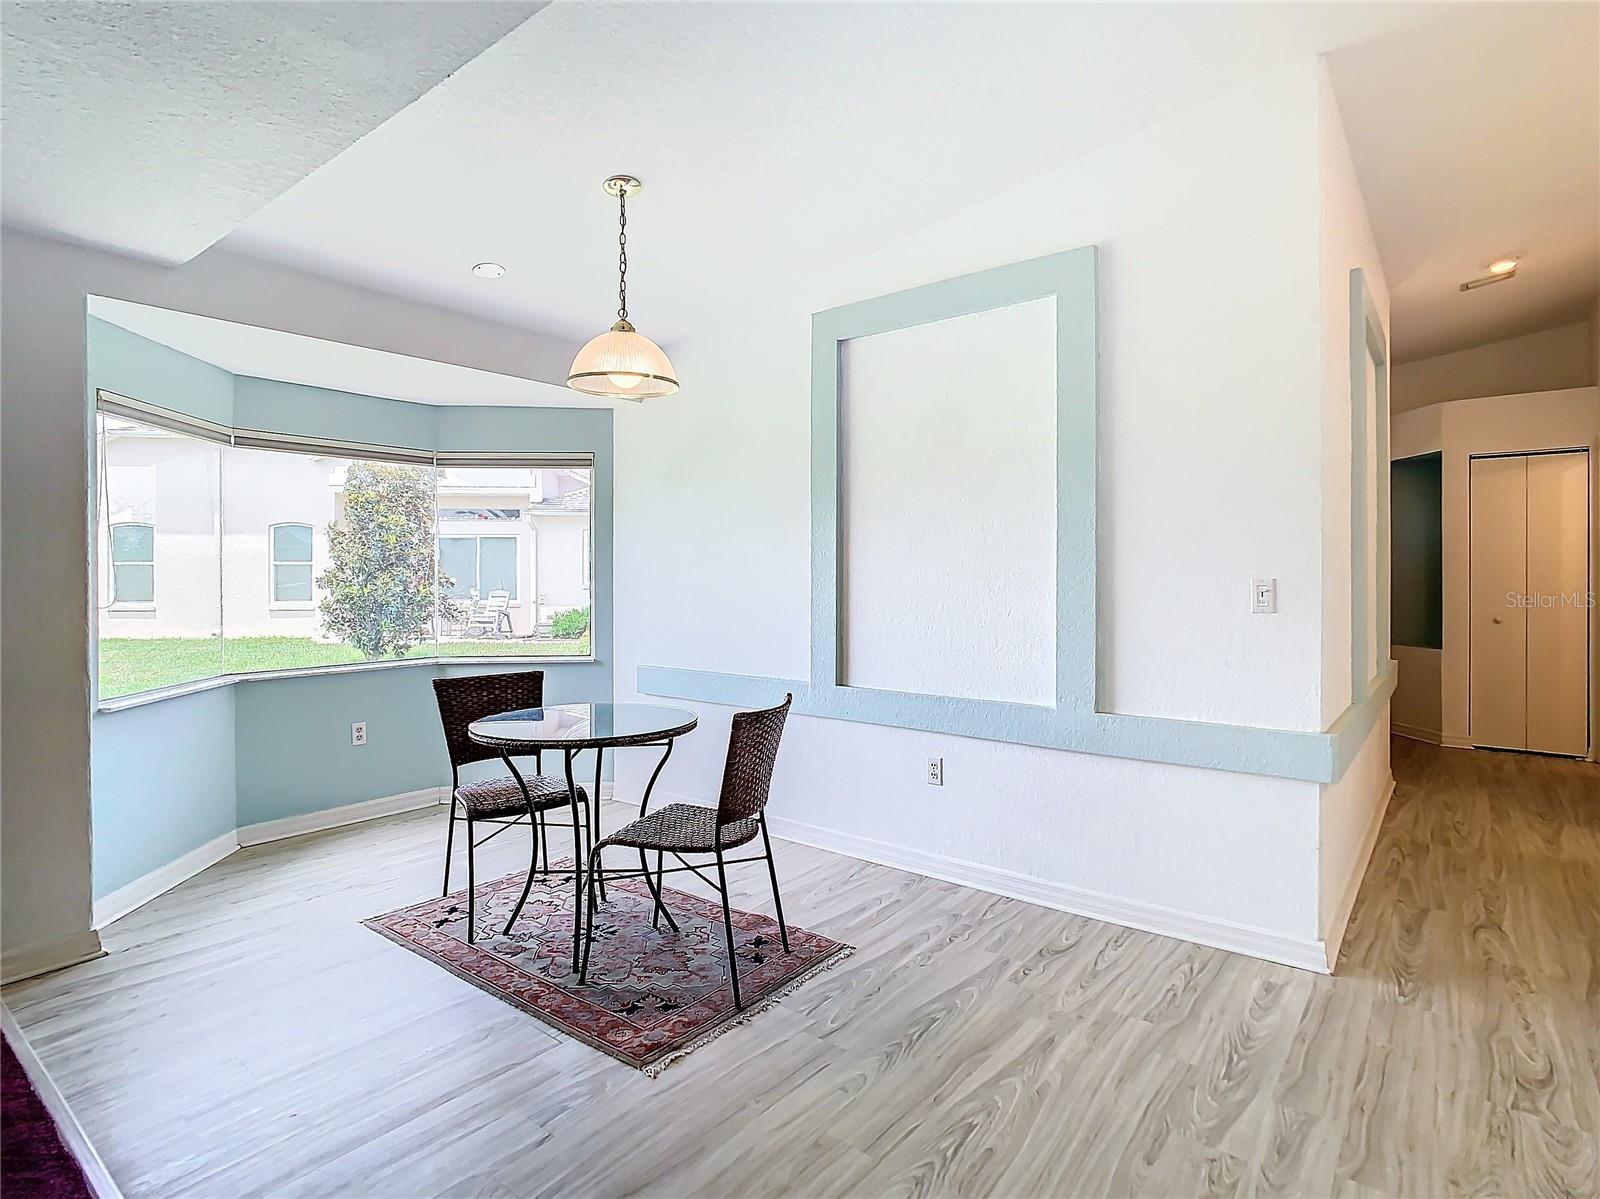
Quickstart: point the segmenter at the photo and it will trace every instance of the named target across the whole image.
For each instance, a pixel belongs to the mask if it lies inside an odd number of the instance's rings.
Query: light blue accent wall
[[[234,379],[234,415],[231,424],[241,429],[422,450],[436,449],[439,407],[240,375]]]
[[[743,676],[648,665],[637,669],[637,690],[643,694],[741,706],[763,706],[792,690],[798,713],[1132,759],[1320,782],[1337,781],[1388,702],[1396,677],[1384,663],[1371,664],[1346,711],[1330,729],[1320,732],[1250,727],[1103,712],[1098,705],[1097,582],[1097,255],[1094,247],[1084,247],[862,301],[812,315],[812,581],[811,678],[804,680]],[[1055,703],[1045,706],[858,688],[840,684],[840,344],[850,340],[1047,297],[1055,296],[1057,313],[1057,646]],[[1375,313],[1359,272],[1352,279],[1352,296],[1364,330]],[[1387,456],[1387,377],[1379,371],[1380,462]],[[1381,544],[1380,586],[1387,589],[1387,544]],[[1387,646],[1387,609],[1378,614],[1381,645]],[[1377,359],[1383,361],[1379,325]]]
[[[235,692],[230,688],[216,688],[144,707],[94,715],[91,726],[92,891],[96,900],[236,828]]]
[[[97,387],[220,424],[263,431],[427,450],[591,453],[593,457],[594,662],[421,663],[364,671],[238,681],[215,689],[94,716],[92,727],[94,894],[97,899],[231,829],[442,785],[450,775],[431,684],[434,677],[542,668],[549,702],[612,699],[613,414],[607,409],[431,406],[230,374],[92,317],[88,331],[89,404]],[[350,724],[367,722],[368,745],[350,746]],[[489,763],[463,771],[469,777],[494,769]],[[592,777],[592,765],[579,765],[580,776]]]
[[[234,421],[234,376],[225,371],[90,315],[87,320],[87,373],[91,410],[95,402],[94,390],[101,388],[179,411],[183,414],[226,426]]]
[[[437,670],[430,664],[372,671],[255,681],[235,687],[238,825],[245,826],[440,785],[448,781],[449,772],[431,686]],[[350,723],[367,721],[368,745],[351,746]]]

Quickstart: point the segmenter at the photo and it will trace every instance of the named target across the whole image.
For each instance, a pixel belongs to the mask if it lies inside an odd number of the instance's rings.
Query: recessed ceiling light
[[[500,278],[506,274],[506,269],[503,265],[492,262],[481,262],[476,264],[471,268],[472,274],[478,277],[491,279]]]
[[[1505,256],[1490,263],[1487,268],[1491,274],[1499,275],[1508,273],[1517,269],[1520,259],[1516,256]]]

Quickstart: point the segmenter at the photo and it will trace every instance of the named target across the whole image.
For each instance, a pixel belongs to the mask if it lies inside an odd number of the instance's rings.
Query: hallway
[[[1308,1017],[1320,1002],[1341,1013],[1326,1019],[1329,1035],[1346,1036],[1351,1053],[1364,1044],[1364,1056],[1348,1087],[1351,1110],[1337,1172],[1379,1189],[1404,1194],[1520,1193],[1593,1195],[1600,1187],[1597,1145],[1600,1123],[1600,766],[1571,760],[1489,751],[1458,751],[1396,737],[1392,745],[1396,789],[1341,952],[1336,985],[1312,998]],[[1431,1164],[1419,1150],[1432,1142],[1449,1158]],[[1368,1028],[1363,1037],[1345,1022]]]

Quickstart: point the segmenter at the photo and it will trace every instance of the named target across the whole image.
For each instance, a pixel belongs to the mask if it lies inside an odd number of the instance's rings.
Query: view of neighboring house
[[[110,415],[104,418],[100,472],[101,638],[285,637],[324,640],[319,580],[329,566],[329,527],[340,520],[348,458],[225,447]],[[437,471],[437,550],[443,593],[459,599],[459,618],[439,621],[438,639],[520,639],[548,633],[552,618],[591,604],[590,471],[576,468],[448,468]]]

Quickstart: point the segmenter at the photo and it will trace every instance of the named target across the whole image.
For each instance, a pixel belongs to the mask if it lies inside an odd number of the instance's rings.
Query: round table
[[[586,749],[595,751],[594,788],[583,821],[589,851],[599,839],[600,790],[604,750],[624,747],[665,746],[664,752],[651,775],[640,806],[642,816],[654,786],[672,750],[675,739],[693,730],[699,722],[695,713],[683,709],[653,704],[596,702],[554,705],[499,713],[470,723],[467,732],[472,741],[496,750],[520,785],[523,778],[511,758],[546,751],[561,751],[575,829],[578,824],[579,801],[573,773],[573,757]],[[583,871],[588,852],[575,852],[574,875],[573,969],[577,969],[583,911]],[[534,876],[531,868],[522,894],[506,926],[509,931],[527,899]]]

